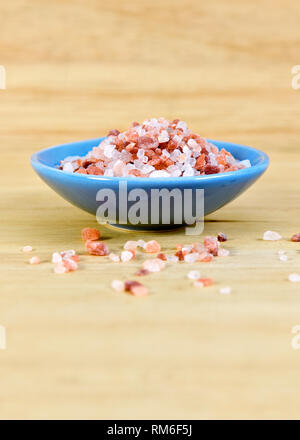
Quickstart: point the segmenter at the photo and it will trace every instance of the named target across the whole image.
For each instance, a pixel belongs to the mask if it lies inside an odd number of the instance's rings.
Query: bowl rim
[[[230,150],[230,147],[238,147],[255,154],[259,162],[256,164],[250,167],[239,170],[214,174],[195,176],[167,177],[161,177],[155,178],[128,176],[116,177],[83,174],[73,173],[67,173],[53,166],[48,165],[42,162],[39,158],[40,154],[49,152],[49,151],[77,144],[98,142],[96,146],[106,137],[100,137],[56,145],[40,150],[32,154],[30,160],[34,169],[39,168],[43,168],[48,170],[61,176],[63,175],[70,178],[77,179],[99,181],[113,181],[111,182],[122,181],[139,182],[142,184],[159,182],[159,181],[172,183],[173,182],[178,185],[178,182],[192,182],[199,181],[204,182],[222,178],[225,179],[230,179],[235,176],[236,178],[249,176],[250,175],[256,175],[266,170],[270,161],[268,155],[264,152],[258,149],[248,146],[225,141],[207,139],[208,142],[215,143],[219,143]]]

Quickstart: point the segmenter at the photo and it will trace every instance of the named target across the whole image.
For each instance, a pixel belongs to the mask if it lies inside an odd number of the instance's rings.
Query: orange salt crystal
[[[175,254],[176,257],[178,257],[179,261],[183,261],[184,259],[184,255],[182,251],[183,250],[178,250]]]
[[[225,234],[221,232],[220,232],[217,237],[217,239],[219,242],[223,242],[227,241],[227,237],[226,234]]]
[[[63,260],[63,263],[62,263],[67,270],[67,272],[76,271],[78,269],[78,265],[77,264],[72,258],[70,258]]]
[[[87,251],[90,255],[101,256],[105,256],[109,254],[109,250],[107,245],[103,242],[101,241],[97,241],[87,240],[85,244],[85,245]]]
[[[100,238],[100,233],[98,229],[86,227],[87,228],[83,228],[81,232],[81,236],[83,241],[92,240],[92,241],[101,239]]]
[[[197,287],[207,287],[212,285],[213,283],[213,279],[211,278],[200,278],[196,280],[194,284],[196,288]]]
[[[157,256],[157,258],[162,260],[165,261],[167,260],[167,258],[166,254],[162,253],[159,253]]]
[[[146,253],[159,253],[161,249],[161,247],[159,243],[155,240],[150,240],[152,241],[148,241],[145,245],[145,249]]]
[[[40,258],[38,256],[34,256],[30,258],[29,263],[32,265],[40,264]]]

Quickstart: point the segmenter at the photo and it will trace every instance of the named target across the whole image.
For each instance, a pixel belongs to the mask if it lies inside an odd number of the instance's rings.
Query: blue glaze
[[[118,195],[118,185],[120,181],[127,181],[128,192],[135,188],[143,188],[149,195],[152,188],[158,189],[165,188],[170,190],[174,188],[185,189],[190,188],[194,190],[198,188],[204,189],[205,195],[204,201],[205,215],[212,213],[237,197],[256,181],[267,169],[269,162],[268,156],[263,152],[253,148],[241,145],[225,142],[211,140],[219,149],[223,147],[230,152],[239,160],[249,159],[252,167],[232,172],[202,176],[171,178],[106,177],[63,172],[57,168],[61,160],[69,156],[84,156],[104,138],[99,138],[56,146],[39,151],[31,156],[31,164],[39,176],[53,189],[64,198],[76,206],[94,215],[100,203],[96,201],[96,194],[99,189],[106,188],[113,189]],[[135,229],[148,227],[158,229],[165,228],[167,225],[134,225]]]

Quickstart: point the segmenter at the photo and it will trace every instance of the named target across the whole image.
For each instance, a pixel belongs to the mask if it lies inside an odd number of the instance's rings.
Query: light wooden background
[[[0,235],[0,322],[7,330],[7,350],[0,350],[0,418],[300,418],[300,351],[291,349],[292,327],[300,323],[300,286],[287,282],[288,273],[300,271],[300,246],[287,241],[292,233],[300,231],[299,182],[300,92],[291,88],[291,67],[300,63],[300,3],[296,0],[255,1],[139,0],[56,0],[13,0],[0,3],[0,64],[6,67],[8,89],[0,91],[0,141],[1,156],[0,189],[1,224]],[[79,272],[60,277],[54,275],[49,259],[53,251],[74,248],[83,254],[80,231],[84,227],[97,225],[93,217],[68,204],[53,192],[34,174],[29,164],[29,156],[42,147],[104,135],[111,128],[125,129],[131,121],[160,115],[185,119],[194,130],[205,136],[253,145],[269,153],[272,166],[258,183],[234,202],[207,218],[205,233],[227,232],[232,256],[200,267],[202,274],[215,277],[216,285],[205,290],[195,290],[184,276],[194,266],[180,265],[144,279],[151,292],[148,298],[137,299],[110,291],[110,280],[133,274],[141,260],[127,265],[112,265],[105,260],[84,256]],[[128,239],[145,236],[117,233],[102,227],[102,233],[113,251]],[[34,246],[44,263],[32,268],[20,248],[28,244]],[[157,235],[166,250],[185,238],[182,232]],[[268,244],[260,239],[266,229],[278,230],[283,236],[284,242]],[[276,253],[279,248],[288,250],[289,262],[280,262]],[[232,286],[232,294],[224,297],[217,292],[224,285]]]

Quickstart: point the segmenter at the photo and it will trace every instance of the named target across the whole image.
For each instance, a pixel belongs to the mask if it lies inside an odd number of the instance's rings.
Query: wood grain
[[[300,230],[299,177],[299,126],[300,92],[291,88],[291,67],[299,62],[299,24],[300,4],[296,0],[258,1],[212,0],[208,2],[170,0],[84,1],[11,0],[0,4],[0,64],[6,66],[7,90],[0,90],[0,144],[2,164],[0,176],[0,322],[7,330],[7,350],[0,350],[0,418],[196,418],[299,418],[300,352],[291,348],[291,328],[300,322],[300,287],[287,281],[288,273],[299,271],[299,245],[288,241],[289,237]],[[194,130],[208,137],[253,145],[267,152],[271,160],[271,168],[250,190],[226,207],[208,217],[205,226],[205,234],[228,233],[231,256],[200,267],[202,274],[216,278],[216,285],[203,291],[194,289],[186,278],[187,271],[196,266],[180,265],[144,279],[150,290],[149,298],[137,299],[112,292],[109,286],[112,279],[132,276],[143,257],[127,265],[113,265],[104,260],[83,255],[80,271],[60,277],[53,274],[49,259],[53,251],[73,248],[84,254],[79,231],[87,225],[96,226],[95,218],[66,203],[40,181],[29,166],[29,156],[42,147],[99,136],[116,127],[122,130],[132,121],[155,115],[186,120]],[[124,234],[101,227],[110,249],[117,250],[129,238],[144,238],[143,234]],[[147,235],[160,240],[167,251],[179,241],[188,241],[182,231]],[[42,265],[31,267],[20,249],[29,243],[42,259]],[[266,243],[260,239],[266,229],[278,230],[285,239],[277,243]],[[279,262],[277,252],[280,248],[288,251],[289,262]],[[218,293],[220,286],[232,285],[232,294],[224,297]]]

